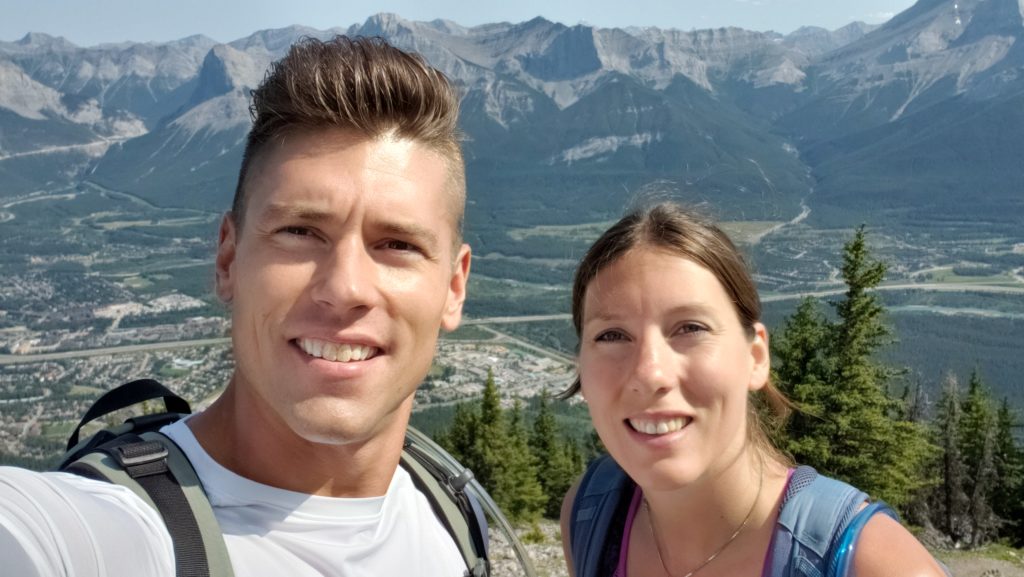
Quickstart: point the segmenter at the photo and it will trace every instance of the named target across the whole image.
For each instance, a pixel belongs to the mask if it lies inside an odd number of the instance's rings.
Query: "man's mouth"
[[[378,354],[380,350],[376,347],[363,345],[335,343],[311,338],[301,338],[296,341],[299,347],[310,356],[334,362],[350,362],[366,360]]]
[[[660,419],[638,418],[631,418],[626,420],[629,426],[635,431],[649,435],[662,435],[678,431],[682,429],[692,421],[692,417],[676,417],[674,418]]]

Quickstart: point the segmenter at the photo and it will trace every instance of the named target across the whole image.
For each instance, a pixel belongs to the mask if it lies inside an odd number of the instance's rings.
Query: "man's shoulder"
[[[26,564],[13,567],[5,565],[4,571],[11,570],[12,575],[38,575],[61,574],[53,568],[63,566],[104,568],[108,574],[130,574],[173,575],[174,559],[171,540],[158,513],[125,487],[60,472],[37,472],[11,467],[0,467],[0,543],[6,559],[22,559]]]

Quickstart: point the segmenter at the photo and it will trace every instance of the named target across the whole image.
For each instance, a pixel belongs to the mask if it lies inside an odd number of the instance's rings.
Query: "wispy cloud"
[[[869,22],[884,22],[890,19],[895,16],[895,12],[887,11],[889,12],[881,11],[879,12],[873,12],[865,16],[865,20]]]

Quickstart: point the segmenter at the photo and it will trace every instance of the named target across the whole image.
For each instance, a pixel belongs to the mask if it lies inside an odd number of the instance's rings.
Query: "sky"
[[[602,27],[653,26],[686,30],[732,26],[753,30],[788,33],[806,24],[834,29],[857,20],[878,25],[914,4],[914,0],[515,0],[508,2],[472,0],[263,0],[0,0],[0,41],[15,41],[31,31],[64,37],[79,46],[90,46],[104,42],[174,40],[200,33],[220,42],[230,42],[261,30],[299,24],[318,29],[347,27],[380,12],[391,12],[410,20],[448,19],[465,26],[501,21],[522,22],[538,16],[569,25],[582,23]]]

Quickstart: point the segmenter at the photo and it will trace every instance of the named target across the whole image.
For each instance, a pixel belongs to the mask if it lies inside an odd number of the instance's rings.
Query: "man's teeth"
[[[297,341],[301,349],[312,356],[335,362],[362,361],[374,355],[377,351],[376,347],[333,343],[316,339],[302,338]]]
[[[670,419],[659,420],[647,419],[629,419],[628,421],[631,427],[636,431],[650,435],[661,435],[677,431],[681,429],[689,422],[688,418],[679,417]]]

